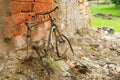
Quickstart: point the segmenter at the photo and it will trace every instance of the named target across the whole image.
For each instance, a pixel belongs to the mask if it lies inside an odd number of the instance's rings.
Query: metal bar
[[[42,15],[44,15],[49,14],[56,10],[56,9],[60,9],[59,8],[57,5],[54,9],[44,12],[37,13],[33,16]]]
[[[41,21],[36,22],[36,24],[31,25],[30,28],[31,28],[38,25],[48,21],[52,19],[50,17],[49,19]],[[30,24],[31,24],[31,23],[30,22]]]

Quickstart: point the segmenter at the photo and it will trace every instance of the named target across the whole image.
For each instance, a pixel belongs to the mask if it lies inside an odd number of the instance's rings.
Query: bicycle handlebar
[[[57,5],[54,9],[44,12],[37,13],[32,17],[34,17],[38,15],[44,15],[49,14],[56,10],[56,9],[60,9],[59,8]]]
[[[35,22],[37,23],[30,26],[29,25],[28,21],[27,23],[26,20],[23,21],[17,24],[18,25],[22,24],[23,22],[27,27],[28,29],[33,27],[37,25],[45,22],[51,20],[51,18],[49,18],[49,19],[41,21]],[[44,15],[49,14],[56,10],[57,9],[59,9],[59,7],[57,6],[53,9],[45,12],[37,13],[31,17],[34,17],[38,15]]]
[[[26,26],[28,30],[29,28],[29,30],[33,27],[43,23],[48,21],[52,19],[50,18],[47,19],[42,21],[38,21],[34,23],[30,23],[27,21],[23,21],[17,24],[18,25],[19,25],[24,23]]]

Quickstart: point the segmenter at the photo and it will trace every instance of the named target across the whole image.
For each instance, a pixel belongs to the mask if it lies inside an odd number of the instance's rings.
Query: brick
[[[29,2],[23,2],[19,5],[21,6],[21,10],[26,11],[31,10],[31,3]]]
[[[48,3],[52,3],[52,0],[34,0],[37,2]]]
[[[16,14],[16,13],[20,12],[21,6],[20,8],[20,3],[18,2],[13,1],[12,3],[11,1],[11,10],[12,14]]]
[[[24,0],[20,2],[21,1],[16,0],[12,0],[11,4],[11,8],[10,8],[11,10],[13,21],[15,25],[16,25],[23,21],[27,19],[28,21],[32,21],[33,20],[31,15],[33,15],[35,13],[46,11],[51,10],[52,8],[52,0],[35,0],[35,2],[33,2],[34,4],[33,12],[29,13],[22,13],[21,10],[26,11],[30,10],[31,9],[31,5],[33,0]],[[8,33],[10,37],[14,37],[15,45],[17,45],[21,46],[20,43],[17,42],[25,43],[24,42],[23,37],[26,33],[26,26],[23,24],[19,25],[18,28],[17,26],[15,30],[9,31],[9,33]],[[50,22],[45,22],[47,23],[44,23],[37,25],[37,30],[38,28],[37,32],[35,32],[37,31],[33,32],[32,37],[34,38],[33,41],[38,41],[40,39],[45,39],[46,41],[46,36],[47,38],[49,32],[48,28],[50,27]],[[38,19],[34,19],[37,21],[43,20],[48,18],[48,15],[44,16],[40,16],[36,18]],[[6,18],[6,22],[9,26],[10,22],[10,18],[8,15]]]
[[[13,17],[14,24],[16,25],[21,22],[25,20],[25,14],[22,14],[18,13],[20,14],[15,14],[11,17]]]

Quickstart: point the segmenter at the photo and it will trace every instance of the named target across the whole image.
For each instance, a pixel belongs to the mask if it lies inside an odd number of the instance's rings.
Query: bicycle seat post
[[[28,53],[29,44],[31,47],[31,30],[32,32],[30,25],[29,27],[29,23],[26,21],[25,20],[25,24],[27,28],[27,36],[26,36],[27,38],[27,55]],[[29,38],[30,40],[30,42],[28,42]]]

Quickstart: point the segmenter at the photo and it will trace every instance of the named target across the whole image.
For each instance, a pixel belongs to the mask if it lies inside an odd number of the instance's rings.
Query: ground
[[[26,58],[26,51],[20,51],[16,53],[15,51],[11,51],[8,56],[4,59],[3,60],[3,55],[0,59],[0,63],[2,64],[2,60],[6,61],[4,62],[6,63],[2,66],[0,66],[1,71],[0,72],[0,80],[120,80],[120,63],[119,65],[120,59],[120,35],[119,33],[108,33],[107,31],[100,29],[102,30],[92,29],[84,29],[84,28],[80,30],[77,30],[75,35],[73,36],[75,37],[70,38],[71,43],[73,47],[75,54],[72,54],[70,50],[67,53],[65,58],[61,60],[56,60],[50,56],[54,53],[50,51],[48,56],[44,58],[44,63],[50,73],[49,72],[50,76],[49,76],[47,71],[44,66],[42,66],[38,57],[36,54],[33,54],[32,57]]]

